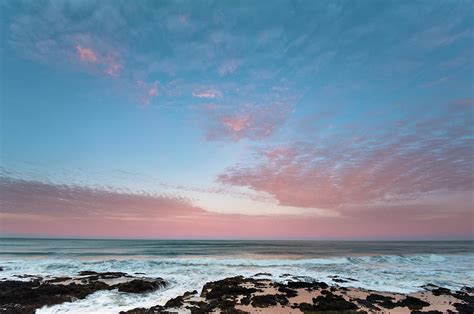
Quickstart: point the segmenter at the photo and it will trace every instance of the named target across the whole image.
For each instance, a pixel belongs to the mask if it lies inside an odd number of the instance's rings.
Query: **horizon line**
[[[298,241],[340,242],[474,242],[474,238],[451,238],[429,239],[361,239],[363,238],[355,239],[349,239],[345,238],[337,239],[327,239],[305,238],[290,238],[286,239],[282,238],[137,238],[103,237],[75,237],[71,236],[67,237],[57,236],[30,236],[8,235],[0,235],[0,240],[15,239],[23,240],[21,239],[48,240],[95,240],[118,241]]]

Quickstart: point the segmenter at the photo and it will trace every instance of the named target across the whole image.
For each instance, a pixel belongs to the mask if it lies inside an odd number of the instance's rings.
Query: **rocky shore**
[[[122,292],[127,293],[143,293],[150,292],[157,289],[166,287],[167,283],[161,278],[148,278],[136,277],[120,272],[106,272],[100,273],[92,271],[83,271],[73,278],[69,277],[45,278],[34,276],[26,275],[18,279],[30,279],[26,281],[14,280],[0,281],[0,313],[13,313],[24,314],[33,313],[39,308],[86,298],[88,295],[101,290],[108,290],[117,289]]]
[[[163,305],[158,305],[148,308],[137,308],[122,312],[121,314],[180,313],[381,313],[474,313],[474,292],[472,288],[466,287],[456,291],[432,285],[423,286],[423,291],[407,295],[402,294],[372,291],[358,288],[348,288],[336,285],[330,286],[323,282],[312,281],[308,278],[295,277],[288,275],[284,282],[278,283],[265,278],[268,274],[263,273],[247,278],[239,276],[206,283],[200,292],[190,291],[169,300]],[[104,272],[84,271],[73,277],[42,278],[35,276],[27,276],[21,280],[6,280],[0,282],[0,313],[34,313],[38,308],[83,299],[96,291],[116,289],[124,293],[147,293],[159,289],[165,289],[168,284],[163,278],[150,278],[118,272]],[[340,278],[336,276],[333,281],[343,283],[358,280],[350,278]]]

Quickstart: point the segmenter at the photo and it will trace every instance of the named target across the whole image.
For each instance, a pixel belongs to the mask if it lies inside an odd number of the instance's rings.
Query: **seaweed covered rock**
[[[287,287],[290,288],[294,289],[303,288],[310,290],[326,289],[329,287],[327,283],[315,281],[311,282],[299,281],[290,281],[287,283]]]
[[[63,285],[47,283],[41,283],[38,281],[25,282],[19,281],[4,281],[0,283],[0,308],[2,312],[11,313],[34,313],[36,309],[40,308],[46,305],[53,305],[72,301],[76,299],[83,299],[90,294],[100,290],[108,290],[112,288],[108,285],[99,281],[86,284],[80,284],[72,283],[68,285]]]
[[[184,298],[182,296],[178,296],[178,297],[173,298],[167,301],[165,305],[165,308],[178,308],[182,306],[183,306],[184,302]]]
[[[150,308],[137,308],[126,311],[122,311],[118,314],[163,314],[170,313],[165,310],[163,306],[158,305]]]
[[[407,307],[411,310],[420,310],[424,307],[429,306],[430,304],[422,300],[415,297],[409,296],[406,297],[406,298],[402,300],[397,302],[397,306],[402,307]]]
[[[162,287],[166,286],[166,282],[161,278],[156,278],[158,279],[150,280],[140,279],[136,279],[115,285],[113,287],[118,289],[120,292],[135,293],[139,293],[150,292],[158,289]]]
[[[355,304],[346,300],[342,297],[329,292],[325,295],[323,295],[313,298],[313,303],[316,310],[320,311],[341,310],[341,311],[354,310],[358,309],[358,306]]]
[[[271,306],[275,306],[279,304],[285,305],[289,303],[288,299],[283,295],[278,294],[272,295],[273,294],[269,294],[265,295],[260,295],[254,296],[251,300],[251,305],[254,307],[259,307],[263,308]]]
[[[247,283],[254,283],[259,281],[249,278],[245,278],[242,276],[236,276],[217,281],[206,283],[203,288],[200,296],[209,299],[236,298],[237,296],[242,295],[247,296],[258,291],[258,289],[254,288],[248,288],[243,286]]]

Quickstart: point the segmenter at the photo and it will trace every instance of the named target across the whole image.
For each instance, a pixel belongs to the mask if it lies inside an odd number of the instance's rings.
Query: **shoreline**
[[[147,308],[137,307],[119,312],[125,314],[175,313],[304,313],[325,312],[364,313],[474,313],[474,288],[466,287],[456,291],[433,285],[423,285],[423,291],[405,294],[364,289],[344,287],[337,284],[329,285],[325,283],[287,274],[284,281],[278,282],[268,279],[269,273],[258,273],[251,277],[236,276],[208,282],[202,287],[201,291],[190,291],[172,298],[163,304],[156,304]],[[64,276],[44,278],[30,275],[18,276],[20,280],[8,280],[0,281],[0,313],[30,313],[56,305],[84,299],[99,291],[116,290],[125,294],[145,294],[165,289],[170,285],[166,279],[145,277],[138,273],[132,275],[121,272],[105,272],[83,271],[74,276]],[[357,279],[334,276],[333,281],[343,283],[357,281]]]

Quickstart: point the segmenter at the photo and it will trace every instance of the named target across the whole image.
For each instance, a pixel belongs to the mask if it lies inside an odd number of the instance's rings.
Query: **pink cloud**
[[[147,193],[135,194],[119,189],[102,189],[83,186],[55,184],[4,177],[0,178],[1,198],[5,205],[2,209],[3,213],[19,215],[40,215],[44,217],[59,218],[93,218],[130,220],[137,219],[161,218],[173,216],[182,216],[191,215],[204,211],[191,205],[189,201],[183,197]]]
[[[115,50],[110,47],[98,44],[99,48],[84,48],[77,43],[76,48],[77,55],[82,62],[91,63],[95,65],[88,69],[94,74],[105,74],[111,77],[116,78],[119,74],[124,68],[124,67],[120,60],[120,56]]]
[[[284,160],[282,159],[287,160],[293,158],[296,154],[297,153],[293,148],[282,146],[284,147],[279,147],[268,149],[270,150],[263,151],[264,154],[268,159],[269,160],[274,162]]]
[[[78,56],[81,61],[90,62],[92,63],[97,62],[98,59],[96,53],[90,48],[84,48],[79,45],[76,45],[76,49],[77,53]]]
[[[148,91],[148,96],[153,97],[155,97],[158,93],[158,88],[156,84],[153,84],[155,85],[151,87]]]
[[[113,77],[117,77],[119,73],[123,67],[121,64],[117,63],[113,63],[109,64],[106,70],[106,74]]]
[[[469,210],[455,208],[446,215],[430,216],[426,215],[427,207],[396,207],[388,209],[390,220],[385,213],[368,208],[357,210],[358,214],[351,217],[320,217],[316,218],[292,216],[252,216],[212,213],[191,204],[189,200],[181,197],[150,194],[135,194],[119,189],[102,189],[80,186],[56,184],[0,177],[2,211],[0,215],[0,227],[2,234],[21,235],[111,237],[178,238],[290,238],[353,239],[362,238],[377,239],[410,238],[461,238],[472,237],[472,222]],[[407,215],[414,219],[406,219]]]
[[[217,110],[207,111],[210,120],[210,124],[208,129],[207,136],[208,140],[230,140],[237,141],[246,138],[254,140],[262,139],[271,136],[280,126],[284,124],[291,112],[291,108],[288,105],[280,103],[274,103],[270,105],[244,105],[236,111],[222,110]]]
[[[215,89],[206,89],[204,90],[197,90],[192,93],[193,96],[199,98],[212,98],[221,97],[222,95],[223,94],[219,91]]]
[[[458,193],[472,193],[474,189],[474,164],[472,156],[473,139],[468,136],[471,132],[469,113],[454,111],[444,113],[437,117],[421,120],[407,121],[402,134],[398,125],[384,135],[370,136],[368,131],[365,135],[356,136],[355,131],[327,138],[327,142],[297,142],[286,146],[261,150],[255,164],[231,167],[217,178],[221,183],[238,186],[243,186],[273,195],[281,204],[290,206],[340,209],[355,206],[402,204],[439,195]]]
[[[145,81],[140,80],[136,82],[136,87],[138,91],[138,98],[140,103],[144,106],[148,106],[153,98],[157,96],[158,94],[159,86],[159,82],[157,81],[150,83],[145,82]]]
[[[246,115],[229,116],[225,116],[221,117],[221,123],[227,127],[229,129],[236,133],[238,133],[246,129],[250,126],[250,120],[251,118],[249,114],[244,114]]]

